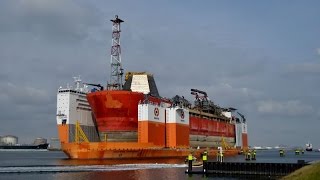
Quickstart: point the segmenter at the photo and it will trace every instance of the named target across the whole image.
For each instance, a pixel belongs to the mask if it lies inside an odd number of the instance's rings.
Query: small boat
[[[192,164],[193,167],[199,167],[203,166],[203,162],[201,161],[193,161]]]
[[[306,145],[306,151],[312,151],[312,144],[308,142]]]
[[[196,157],[193,156],[192,165],[194,167],[200,167],[204,164],[203,163],[202,161],[198,161]],[[186,165],[188,163],[188,159],[186,157],[185,161]]]

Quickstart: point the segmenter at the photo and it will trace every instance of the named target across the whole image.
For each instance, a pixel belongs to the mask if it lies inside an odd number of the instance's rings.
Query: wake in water
[[[108,171],[119,171],[132,170],[149,169],[170,168],[179,168],[186,167],[186,165],[184,164],[123,164],[119,165],[101,165],[79,166],[14,166],[0,167],[0,173],[46,173],[67,172],[89,172]]]

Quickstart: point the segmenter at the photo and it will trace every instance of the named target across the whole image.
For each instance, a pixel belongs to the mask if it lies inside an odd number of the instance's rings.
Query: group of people
[[[246,152],[245,156],[245,160],[256,160],[256,150],[248,150],[250,151]]]

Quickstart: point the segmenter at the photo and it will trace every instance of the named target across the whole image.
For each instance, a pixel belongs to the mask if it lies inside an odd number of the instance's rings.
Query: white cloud
[[[262,101],[258,102],[258,104],[257,108],[258,112],[265,114],[269,114],[286,115],[293,116],[300,115],[304,115],[312,112],[313,111],[313,107],[312,106],[301,103],[299,100],[291,100],[284,102],[277,101],[271,100],[265,100],[267,101]]]

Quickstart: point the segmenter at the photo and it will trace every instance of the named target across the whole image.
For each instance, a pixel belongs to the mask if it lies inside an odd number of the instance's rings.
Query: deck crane
[[[238,112],[237,112],[241,117],[243,123],[247,122],[246,121],[246,119],[244,115]]]

